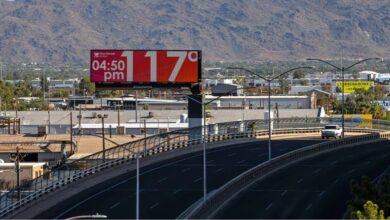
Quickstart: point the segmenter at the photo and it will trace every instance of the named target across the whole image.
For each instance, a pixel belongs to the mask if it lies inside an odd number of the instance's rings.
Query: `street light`
[[[293,68],[275,76],[270,76],[266,77],[252,71],[245,68],[239,67],[227,67],[227,69],[238,70],[242,70],[258,77],[268,82],[268,135],[269,133],[268,142],[268,158],[270,161],[272,157],[271,150],[271,103],[271,82],[276,79],[286,74],[295,70],[302,69],[310,69],[314,67],[304,66],[303,67],[299,67]]]
[[[139,162],[140,152],[138,152],[134,155],[136,155],[136,220],[139,220],[139,196],[140,198],[139,191],[139,184],[140,186],[139,179]]]
[[[344,88],[344,72],[349,69],[358,64],[362,63],[366,61],[373,60],[383,60],[380,58],[367,58],[359,61],[347,67],[344,67],[342,61],[341,63],[341,67],[336,66],[333,64],[327,61],[321,59],[315,58],[308,58],[305,60],[312,61],[316,61],[324,63],[332,67],[338,71],[340,71],[342,76],[342,108],[341,106],[342,114],[342,138],[344,138],[345,126],[345,119],[344,112],[345,114],[344,107],[344,101],[345,97]]]
[[[108,114],[98,114],[98,116],[97,117],[101,119],[102,119],[102,136],[103,152],[103,163],[104,163],[106,158],[105,155],[106,151],[105,153],[105,132],[104,119],[108,117]]]
[[[205,202],[207,199],[207,173],[206,164],[207,166],[206,159],[207,159],[206,155],[206,106],[211,103],[225,95],[231,94],[231,92],[235,91],[238,89],[234,89],[229,91],[228,92],[218,96],[215,98],[207,102],[204,102],[205,98],[205,94],[203,92],[203,96],[202,98],[203,102],[200,102],[197,100],[188,96],[188,98],[201,105],[202,105],[203,123],[203,138],[202,142],[203,148],[203,201]],[[168,118],[168,127],[169,125],[169,116]]]

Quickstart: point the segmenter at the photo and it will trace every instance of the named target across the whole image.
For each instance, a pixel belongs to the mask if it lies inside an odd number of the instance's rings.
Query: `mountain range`
[[[219,0],[65,0],[0,0],[0,61],[12,63],[28,63],[32,62],[58,64],[68,63],[79,64],[89,63],[89,49],[202,49],[204,60],[229,62],[244,61],[254,62],[282,60],[299,60],[309,57],[332,59],[342,56],[353,58],[360,58],[374,56],[388,57],[390,53],[390,1],[383,0]]]

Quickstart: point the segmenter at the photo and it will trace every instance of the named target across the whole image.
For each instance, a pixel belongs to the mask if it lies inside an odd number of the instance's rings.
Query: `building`
[[[239,108],[260,109],[268,109],[268,96],[224,96],[212,102],[214,108],[218,108],[218,109],[222,108],[229,109]],[[272,108],[287,109],[313,109],[317,108],[316,103],[316,99],[315,94],[309,95],[311,96],[306,95],[300,96],[271,96],[271,104]],[[206,102],[218,98],[215,96],[206,95]]]
[[[43,162],[22,162],[18,165],[20,165],[20,182],[22,183],[29,180],[36,178],[43,175],[47,168],[47,164]],[[16,170],[15,163],[0,163],[0,187],[2,190],[14,188],[17,184],[16,179]]]
[[[224,96],[229,95],[238,96],[242,94],[242,87],[236,84],[222,84],[222,83],[211,87],[212,95],[215,96]]]

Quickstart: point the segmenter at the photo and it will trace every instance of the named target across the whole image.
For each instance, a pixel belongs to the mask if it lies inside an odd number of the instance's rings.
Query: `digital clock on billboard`
[[[91,81],[97,83],[182,83],[196,83],[200,82],[200,71],[201,55],[200,51],[194,50],[91,50]]]

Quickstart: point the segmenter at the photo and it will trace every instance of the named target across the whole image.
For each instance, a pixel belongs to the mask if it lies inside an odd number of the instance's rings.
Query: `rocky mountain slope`
[[[216,61],[251,61],[274,60],[294,60],[312,56],[331,59],[342,55],[355,58],[371,56],[389,57],[390,51],[390,1],[384,0],[371,1],[363,0],[352,1],[346,0],[220,0],[216,1],[202,0],[94,0],[0,0],[0,61],[17,63],[24,62],[69,63],[89,63],[89,49],[100,48],[153,49],[202,49],[205,60]]]

